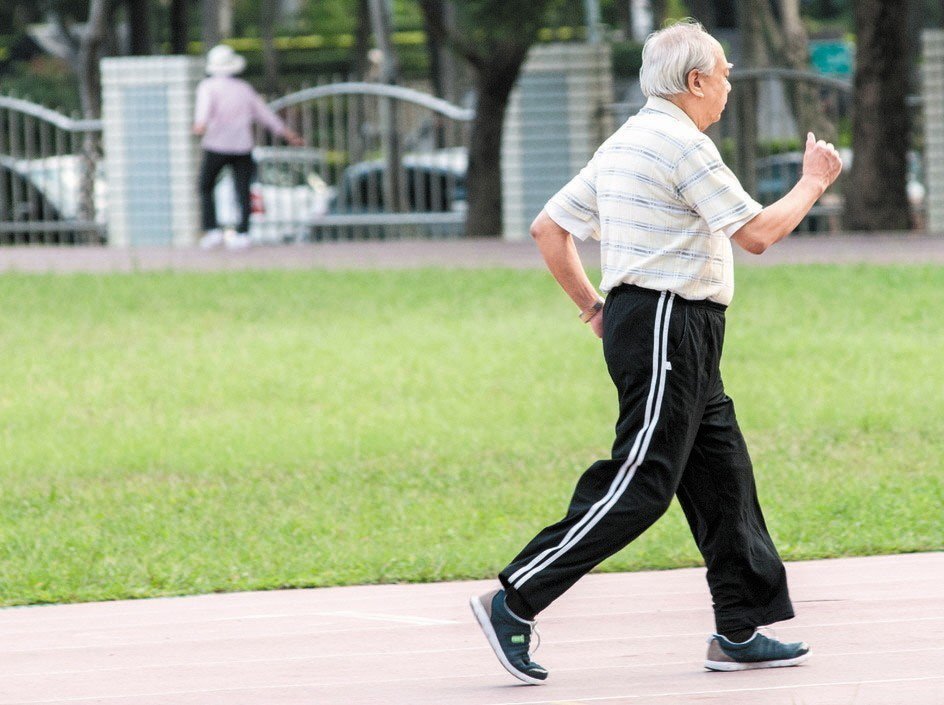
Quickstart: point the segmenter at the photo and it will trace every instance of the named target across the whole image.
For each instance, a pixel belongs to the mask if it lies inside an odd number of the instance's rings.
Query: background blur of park
[[[9,605],[287,587],[491,577],[541,525],[559,519],[579,472],[610,449],[615,399],[595,340],[546,271],[494,267],[329,271],[315,267],[293,271],[146,272],[0,275],[0,604]],[[944,9],[940,2],[524,0],[5,0],[0,7],[0,255],[29,248],[67,256],[151,247],[190,252],[200,235],[196,187],[199,147],[191,132],[194,92],[208,47],[226,41],[249,60],[245,76],[306,142],[297,148],[259,134],[251,236],[260,251],[408,239],[426,244],[489,237],[521,240],[546,199],[581,167],[608,133],[643,105],[637,79],[643,39],[669,19],[693,16],[721,40],[735,68],[726,116],[708,132],[750,192],[769,204],[796,183],[806,130],[837,143],[846,165],[842,176],[799,227],[798,238],[828,238],[855,231],[936,236],[944,231]],[[738,268],[723,370],[752,452],[771,531],[786,560],[944,549],[944,380],[941,312],[944,268],[918,261],[893,265],[820,264]],[[701,563],[681,512],[674,505],[665,519],[602,569],[670,568]],[[216,189],[220,214],[235,216],[230,181]]]
[[[189,130],[195,90],[207,48],[225,40],[249,59],[246,76],[305,139],[304,147],[289,147],[260,133],[251,235],[257,243],[414,237],[527,237],[527,224],[546,199],[583,165],[602,140],[644,102],[637,84],[642,42],[648,32],[674,18],[694,16],[722,41],[735,66],[731,99],[722,121],[709,132],[745,186],[766,205],[784,194],[797,179],[807,129],[841,148],[846,172],[800,227],[807,232],[944,229],[944,40],[940,32],[944,14],[940,2],[753,0],[749,2],[648,2],[640,0],[532,0],[450,2],[443,0],[46,0],[39,2],[7,0],[0,12],[0,244],[193,245],[199,225],[195,187],[199,150]],[[231,180],[218,186],[218,208],[224,220],[235,220]]]

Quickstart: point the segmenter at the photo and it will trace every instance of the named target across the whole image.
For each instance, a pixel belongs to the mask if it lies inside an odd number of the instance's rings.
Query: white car
[[[312,221],[328,212],[335,191],[319,175],[317,169],[324,159],[323,152],[315,149],[290,147],[274,148],[259,147],[254,150],[253,155],[256,162],[256,175],[251,187],[251,211],[249,237],[257,244],[280,243],[300,240],[304,238]],[[239,220],[239,212],[231,171],[225,168],[215,190],[217,218],[222,227],[235,227]]]
[[[0,166],[25,178],[31,186],[55,211],[54,220],[77,220],[79,208],[79,199],[82,175],[82,164],[80,155],[61,155],[30,159],[16,159],[0,154]],[[94,196],[95,222],[105,223],[106,185],[103,176],[103,166],[100,160],[96,165],[93,188]],[[21,193],[20,198],[26,202],[35,195],[30,193]],[[50,216],[40,213],[35,213],[30,216],[37,219]]]

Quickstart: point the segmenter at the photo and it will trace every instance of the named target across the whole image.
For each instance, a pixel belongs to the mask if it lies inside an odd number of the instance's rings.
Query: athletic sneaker
[[[224,243],[227,250],[244,250],[250,248],[252,244],[251,237],[247,234],[228,231],[224,233]]]
[[[220,246],[224,243],[224,232],[220,229],[213,229],[208,231],[200,238],[199,247],[204,250],[213,249]]]
[[[804,642],[784,643],[766,636],[756,631],[751,638],[744,642],[732,642],[723,636],[715,634],[708,640],[709,646],[705,664],[706,669],[717,671],[733,671],[794,666],[806,661],[810,655],[810,647]]]
[[[507,671],[520,680],[533,685],[543,684],[549,674],[544,668],[530,660],[529,646],[534,623],[517,617],[505,606],[505,590],[496,590],[481,596],[471,597],[470,602],[472,610],[496,656]]]

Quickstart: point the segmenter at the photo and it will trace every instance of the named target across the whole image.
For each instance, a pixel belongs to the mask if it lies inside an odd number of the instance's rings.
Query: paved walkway
[[[372,269],[426,267],[494,267],[530,268],[544,266],[532,241],[508,242],[492,239],[464,239],[459,240],[411,240],[380,242],[348,242],[259,247],[240,252],[215,251],[205,252],[195,249],[151,248],[121,249],[89,247],[0,247],[0,271],[41,272],[124,272],[161,270],[190,271],[285,269]],[[859,263],[944,264],[944,235],[873,234],[868,235],[795,236],[780,243],[761,256],[752,256],[735,247],[736,259],[740,264],[767,265],[813,263]],[[592,241],[580,244],[581,255],[587,267],[599,267],[599,246]]]
[[[703,569],[588,576],[542,615],[539,661],[551,670],[549,684],[539,687],[521,685],[505,673],[489,650],[468,609],[467,596],[490,589],[492,582],[373,586],[266,592],[0,610],[0,704],[97,703],[111,705],[558,705],[639,703],[753,705],[944,705],[944,553],[919,554],[792,563],[788,567],[798,618],[775,627],[781,638],[808,640],[814,649],[810,662],[795,668],[735,673],[713,673],[702,670],[706,636],[712,625]]]

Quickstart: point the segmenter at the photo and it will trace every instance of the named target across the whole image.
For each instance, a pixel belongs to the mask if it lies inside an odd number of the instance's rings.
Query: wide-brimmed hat
[[[233,48],[224,44],[213,47],[207,54],[206,65],[205,69],[207,74],[217,76],[232,76],[240,73],[245,69],[246,61],[244,57],[236,53]]]

